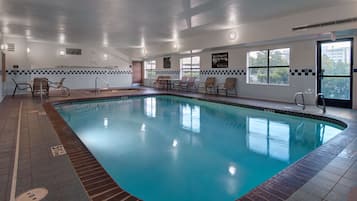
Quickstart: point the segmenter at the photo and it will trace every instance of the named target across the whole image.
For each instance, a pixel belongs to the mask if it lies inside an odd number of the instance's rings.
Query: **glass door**
[[[353,42],[352,39],[341,39],[334,41],[326,41],[318,42],[318,75],[317,80],[318,93],[323,93],[325,97],[326,105],[339,107],[343,107],[352,108],[352,76],[353,50],[352,46]]]

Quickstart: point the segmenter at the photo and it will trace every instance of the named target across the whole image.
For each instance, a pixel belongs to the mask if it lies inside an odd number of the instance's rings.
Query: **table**
[[[160,79],[160,82],[164,83],[162,84],[166,86],[166,88],[165,86],[166,90],[172,89],[172,85],[176,82],[181,80],[178,79]]]

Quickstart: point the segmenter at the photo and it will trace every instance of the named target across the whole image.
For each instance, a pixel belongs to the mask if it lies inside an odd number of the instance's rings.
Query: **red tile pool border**
[[[43,106],[66,151],[79,178],[84,188],[88,194],[90,199],[94,201],[100,201],[104,200],[113,201],[141,201],[139,199],[120,188],[94,157],[80,140],[55,109],[51,103],[45,103]]]
[[[140,200],[119,187],[89,151],[58,113],[52,105],[56,104],[101,99],[111,99],[134,96],[163,95],[171,95],[197,99],[207,101],[257,109],[263,110],[268,108],[265,108],[256,106],[244,105],[228,101],[216,100],[214,98],[199,98],[182,95],[166,93],[157,93],[153,94],[131,95],[106,97],[82,98],[50,102],[44,104],[45,110],[63,144],[84,187],[92,200],[114,200]],[[330,141],[322,145],[293,164],[278,173],[237,200],[245,201],[268,200],[285,200],[301,187],[321,170],[341,152],[357,135],[350,132],[346,132],[347,128]],[[344,122],[329,117],[283,110],[272,109],[273,112],[300,116],[327,121],[338,124],[342,126],[348,126]]]

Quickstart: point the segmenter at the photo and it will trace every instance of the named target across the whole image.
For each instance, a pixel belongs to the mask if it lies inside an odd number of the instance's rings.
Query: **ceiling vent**
[[[66,55],[81,55],[82,54],[82,50],[77,48],[66,48]]]
[[[357,22],[357,17],[352,17],[354,18],[349,18],[338,20],[331,21],[319,23],[306,25],[297,26],[292,28],[292,31],[304,30],[312,28],[318,28],[327,26],[338,25],[342,24],[349,23]]]
[[[13,43],[8,43],[7,46],[7,51],[15,51],[15,44]]]

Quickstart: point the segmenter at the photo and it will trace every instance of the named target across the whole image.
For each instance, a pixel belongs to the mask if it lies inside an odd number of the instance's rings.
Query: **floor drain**
[[[48,190],[44,188],[35,188],[23,193],[16,198],[16,201],[39,201],[46,197],[48,193]]]
[[[66,154],[66,152],[63,146],[64,145],[55,145],[57,146],[53,146],[50,148],[52,153],[53,157],[64,155]]]

